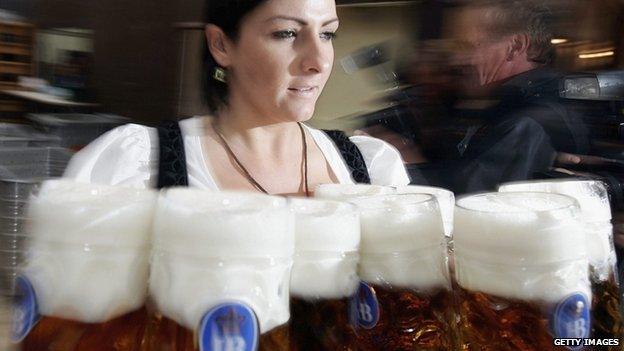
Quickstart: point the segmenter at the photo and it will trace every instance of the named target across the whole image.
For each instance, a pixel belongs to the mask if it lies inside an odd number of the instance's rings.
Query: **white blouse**
[[[159,147],[157,129],[135,124],[128,124],[116,128],[104,134],[76,154],[69,163],[64,176],[82,182],[130,186],[140,188],[155,187],[157,180]],[[362,154],[368,170],[372,184],[397,186],[409,184],[409,178],[400,155],[396,149],[382,140],[365,136],[354,136],[349,139],[356,145]],[[202,119],[208,117],[193,117],[179,122],[183,137],[187,167],[189,186],[206,189],[218,190],[219,188],[211,173],[207,159],[202,151],[203,126]],[[354,183],[346,165],[334,143],[323,131],[306,126],[307,130],[315,141],[340,183]]]

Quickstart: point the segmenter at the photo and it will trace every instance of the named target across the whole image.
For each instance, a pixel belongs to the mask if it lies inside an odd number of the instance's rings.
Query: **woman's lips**
[[[316,94],[318,88],[315,86],[309,86],[307,87],[294,87],[288,88],[289,92],[295,95],[303,97],[308,97],[312,96]]]

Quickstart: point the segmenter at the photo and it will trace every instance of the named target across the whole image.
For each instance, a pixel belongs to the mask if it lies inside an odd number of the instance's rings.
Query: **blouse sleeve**
[[[410,183],[410,179],[398,150],[383,140],[367,136],[353,136],[349,138],[358,148],[362,154],[370,176],[371,184],[382,185],[390,185],[395,186],[406,185]]]
[[[154,187],[157,180],[158,150],[158,137],[156,129],[135,124],[128,124],[114,129],[104,134],[74,155],[64,173],[64,177],[73,179],[80,182],[94,183],[112,185],[121,185],[142,188]]]

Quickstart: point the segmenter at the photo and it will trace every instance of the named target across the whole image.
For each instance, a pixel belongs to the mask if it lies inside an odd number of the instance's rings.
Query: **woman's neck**
[[[215,127],[229,143],[237,146],[237,148],[242,148],[247,152],[253,155],[261,155],[266,158],[271,156],[279,158],[291,155],[293,151],[301,149],[293,146],[301,144],[301,135],[298,127],[295,122],[275,122],[265,117],[252,114],[241,114],[234,111],[226,110],[222,110],[217,115],[214,121]]]

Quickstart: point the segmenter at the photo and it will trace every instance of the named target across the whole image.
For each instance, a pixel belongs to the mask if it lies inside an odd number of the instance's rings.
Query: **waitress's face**
[[[267,0],[242,20],[237,42],[229,42],[227,55],[230,95],[229,104],[244,104],[252,113],[278,122],[307,120],[313,116],[316,102],[326,83],[333,67],[334,53],[332,40],[338,27],[335,0]]]

